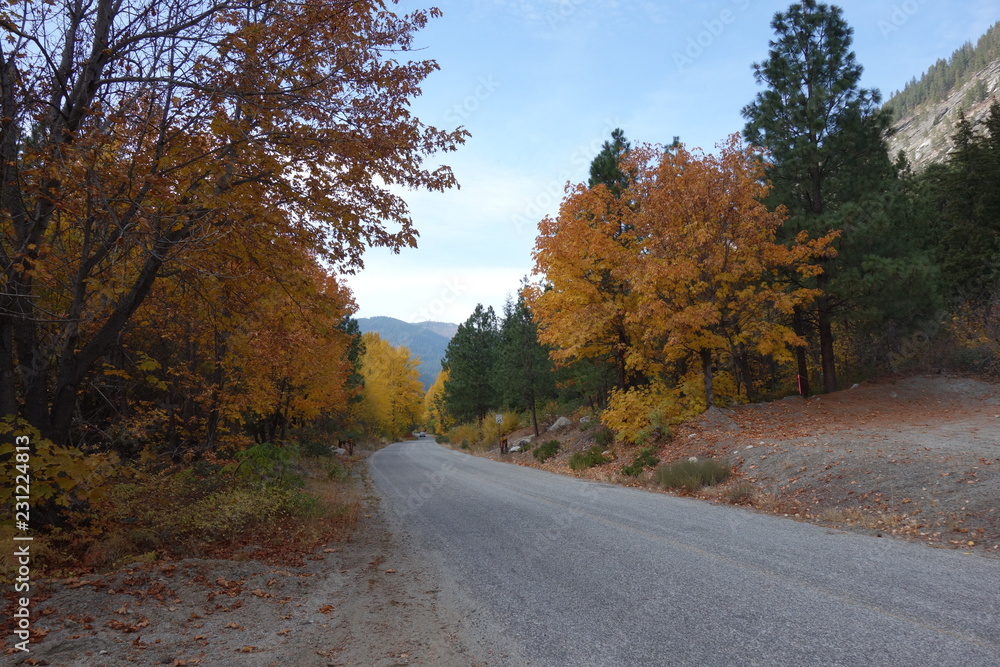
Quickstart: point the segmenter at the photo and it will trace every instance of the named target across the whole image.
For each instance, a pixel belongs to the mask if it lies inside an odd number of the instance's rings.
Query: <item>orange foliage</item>
[[[834,233],[815,240],[802,235],[789,248],[774,239],[786,216],[784,210],[769,211],[762,201],[769,191],[760,155],[733,136],[713,155],[695,154],[682,147],[647,146],[633,150],[624,157],[622,171],[632,175],[630,184],[616,200],[603,186],[569,188],[558,217],[541,221],[535,252],[535,271],[546,280],[529,291],[544,341],[556,347],[556,360],[608,355],[623,360],[623,370],[635,378],[677,384],[692,361],[699,361],[705,375],[706,404],[712,405],[712,368],[719,353],[728,356],[739,373],[747,370],[746,355],[751,352],[781,360],[789,357],[789,346],[804,344],[786,323],[793,308],[817,297],[819,291],[792,287],[782,276],[810,276],[822,272],[816,259],[831,255]]]

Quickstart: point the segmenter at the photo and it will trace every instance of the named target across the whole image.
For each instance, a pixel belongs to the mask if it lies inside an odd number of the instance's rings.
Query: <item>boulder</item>
[[[549,432],[553,431],[572,425],[572,421],[565,417],[559,417],[548,429]]]

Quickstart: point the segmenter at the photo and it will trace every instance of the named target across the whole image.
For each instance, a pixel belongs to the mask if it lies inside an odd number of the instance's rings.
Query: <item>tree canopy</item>
[[[150,298],[172,298],[160,283],[173,280],[177,297],[214,299],[199,283],[225,290],[245,276],[276,280],[291,294],[322,265],[347,272],[361,266],[363,249],[377,245],[394,250],[415,245],[417,233],[394,186],[440,190],[456,185],[448,167],[428,168],[425,157],[452,150],[465,139],[463,130],[442,131],[415,118],[409,105],[424,78],[438,67],[432,60],[408,59],[414,36],[437,10],[396,15],[376,1],[311,0],[290,2],[135,0],[61,4],[19,0],[3,8],[0,53],[0,265],[5,289],[0,296],[0,414],[21,417],[60,444],[77,441],[83,428],[77,399],[85,387],[97,390],[101,360],[110,359]],[[296,262],[314,266],[285,272],[273,251],[285,245],[298,247]],[[218,321],[213,325],[218,358],[229,334]],[[240,307],[232,302],[215,313],[239,318]],[[191,277],[184,286],[176,283],[181,273]]]

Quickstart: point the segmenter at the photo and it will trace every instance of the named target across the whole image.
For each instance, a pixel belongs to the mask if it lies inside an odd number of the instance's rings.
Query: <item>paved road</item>
[[[368,459],[373,478],[402,539],[437,565],[455,604],[462,606],[468,632],[488,650],[491,665],[1000,665],[1000,561],[918,545],[833,530],[734,508],[574,479],[461,454],[424,440],[390,446]]]

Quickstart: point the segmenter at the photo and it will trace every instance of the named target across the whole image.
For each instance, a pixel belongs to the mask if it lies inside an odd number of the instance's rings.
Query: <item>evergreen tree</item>
[[[555,387],[553,366],[549,356],[549,348],[538,341],[537,326],[523,297],[520,293],[516,301],[509,298],[504,307],[504,316],[499,335],[496,371],[496,385],[500,393],[502,403],[506,406],[531,412],[535,436],[539,435],[537,415],[537,403],[555,395]]]
[[[441,368],[449,373],[444,392],[446,410],[460,422],[475,420],[482,421],[489,410],[499,404],[498,394],[494,383],[497,347],[499,335],[497,319],[492,307],[484,308],[481,304],[477,304],[475,311],[465,323],[461,325],[447,347]]]
[[[979,304],[994,295],[1000,281],[1000,190],[997,186],[1000,181],[1000,104],[994,102],[980,129],[962,116],[953,139],[955,146],[944,169],[931,171],[929,177],[933,180],[935,192],[933,210],[940,211],[943,227],[938,252],[951,297]]]
[[[792,327],[803,338],[814,330],[818,334],[824,391],[837,389],[837,372],[834,346],[833,319],[854,305],[848,289],[838,290],[834,281],[847,262],[861,263],[861,256],[851,256],[852,245],[851,232],[856,232],[854,241],[865,239],[876,226],[868,213],[860,216],[856,206],[866,198],[876,199],[884,193],[894,175],[885,140],[890,120],[888,113],[878,110],[879,92],[858,87],[862,70],[850,48],[853,32],[844,19],[840,8],[807,0],[775,15],[771,25],[775,32],[766,61],[753,65],[756,81],[767,86],[742,112],[748,122],[743,133],[750,142],[768,149],[772,163],[766,173],[773,183],[772,202],[786,205],[791,216],[783,229],[785,241],[791,242],[801,230],[816,238],[836,228],[844,232],[839,242],[837,259],[827,258],[815,285],[824,291],[810,312],[795,310]],[[808,369],[804,349],[797,350],[798,371],[808,390]],[[874,213],[883,216],[888,212],[881,208]]]
[[[612,133],[612,141],[605,141],[601,150],[591,163],[588,187],[592,188],[599,184],[605,185],[610,191],[617,198],[628,185],[631,177],[620,169],[621,158],[631,150],[631,144],[625,137],[623,130],[616,128]]]

